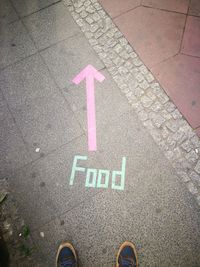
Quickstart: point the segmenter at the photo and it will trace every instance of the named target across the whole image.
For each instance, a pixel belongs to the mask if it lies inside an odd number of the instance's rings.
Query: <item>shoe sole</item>
[[[65,247],[66,247],[72,250],[73,253],[75,257],[76,263],[77,261],[77,257],[76,252],[73,246],[71,246],[73,245],[67,242],[64,242],[61,244],[60,245],[57,252],[56,257],[56,265],[54,266],[58,267],[57,262],[58,262],[58,258],[61,250]]]
[[[120,253],[124,247],[129,246],[133,249],[135,255],[136,261],[136,267],[138,267],[138,261],[137,252],[135,246],[132,242],[126,241],[120,246],[120,247],[117,254],[116,263],[116,267],[119,267],[119,265],[118,261]]]

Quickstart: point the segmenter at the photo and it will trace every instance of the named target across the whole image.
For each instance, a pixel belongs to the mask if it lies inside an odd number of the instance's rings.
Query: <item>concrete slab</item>
[[[42,154],[43,156],[47,153],[81,135],[83,131],[80,126],[71,110],[67,107],[67,103],[50,77],[45,65],[42,62],[38,56],[34,56],[20,63],[13,67],[6,70],[0,75],[2,78],[0,84],[4,92],[9,105],[18,125],[20,128],[24,138],[28,145],[33,158],[38,158]],[[36,148],[40,148],[40,153],[35,152]],[[21,75],[23,72],[23,79],[21,79]]]
[[[67,9],[62,2],[54,5],[40,11],[24,19],[23,20],[31,35],[34,41],[39,49],[43,49],[51,45],[63,40],[80,32],[80,31],[77,25],[69,14]]]
[[[18,16],[11,4],[10,1],[5,0],[1,0],[0,5],[0,19],[1,23],[10,23],[18,19]]]
[[[89,201],[85,201],[79,206],[55,219],[34,232],[33,236],[35,241],[39,245],[39,249],[44,255],[48,265],[52,265],[55,259],[55,255],[59,242],[64,241],[70,241],[75,247],[77,251],[79,260],[79,266],[114,266],[117,252],[120,245],[125,240],[129,240],[142,247],[139,253],[139,260],[140,266],[176,266],[180,264],[183,266],[198,266],[199,236],[198,226],[199,222],[198,214],[194,215],[187,206],[186,202],[191,200],[187,194],[177,207],[174,204],[174,198],[177,190],[170,186],[170,188],[165,188],[165,184],[162,184],[159,196],[150,196],[149,191],[142,190],[146,195],[138,195],[138,192],[124,193],[120,195],[115,192],[103,192],[92,197]],[[44,232],[45,237],[41,238],[38,232]],[[149,179],[146,176],[145,180]],[[164,193],[164,198],[161,194]]]
[[[9,65],[14,63],[22,59],[35,53],[36,53],[36,49],[26,30],[20,20],[15,22],[7,26],[2,28],[0,35],[0,69],[4,68]]]
[[[14,170],[19,168],[23,166],[32,160],[29,154],[21,136],[14,122],[5,102],[6,101],[0,101],[0,133],[1,131],[0,140],[0,155],[1,153],[0,162],[0,179],[7,178]]]
[[[103,69],[104,65],[93,50],[84,36],[81,34],[68,38],[68,39],[53,46],[41,52],[41,54],[45,61],[49,69],[56,81],[59,87],[62,88],[69,86],[72,82],[72,79],[85,67],[89,64],[93,64],[96,69]]]
[[[11,66],[0,72],[0,87],[11,109],[19,106],[28,104],[34,99],[49,96],[58,91],[58,90],[54,82],[50,76],[48,70],[46,66],[41,59],[39,55],[34,55],[30,57],[12,66]]]
[[[73,187],[69,185],[71,172],[74,158],[75,155],[88,156],[88,161],[79,160],[78,164],[80,163],[82,167],[92,167],[94,166],[99,167],[101,166],[98,153],[89,154],[87,150],[87,144],[86,137],[83,136],[78,138],[69,144],[63,146],[57,150],[29,165],[14,174],[12,178],[10,178],[11,186],[13,189],[13,193],[21,208],[21,213],[26,219],[27,224],[33,229],[37,229],[49,221],[51,217],[57,217],[57,215],[72,209],[85,200],[89,199],[92,196],[100,191],[96,191],[89,188],[85,188],[85,173],[81,173],[77,178],[76,174]],[[45,209],[45,203],[49,203],[48,208],[48,213]],[[33,189],[29,196],[27,193],[31,188]],[[37,196],[34,196],[34,192],[36,192]]]
[[[20,16],[21,17],[26,16],[34,12],[39,11],[39,10],[44,8],[54,3],[59,2],[59,0],[45,0],[41,1],[33,0],[11,0],[17,11]]]

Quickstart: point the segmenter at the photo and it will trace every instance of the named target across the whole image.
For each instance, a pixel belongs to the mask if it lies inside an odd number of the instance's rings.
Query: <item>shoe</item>
[[[56,267],[77,267],[77,256],[74,248],[71,244],[66,242],[67,243],[63,243],[59,246],[56,257]]]
[[[138,267],[138,259],[136,250],[134,244],[130,242],[126,241],[120,247],[117,256],[116,263],[116,267]]]

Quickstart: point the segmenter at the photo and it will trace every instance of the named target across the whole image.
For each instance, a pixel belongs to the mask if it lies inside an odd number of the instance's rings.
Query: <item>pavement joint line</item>
[[[52,154],[58,151],[63,147],[70,144],[71,143],[72,143],[78,139],[84,136],[86,137],[85,131],[84,133],[83,133],[69,141],[69,142],[63,144],[58,147],[57,147],[54,149],[53,149],[47,153],[42,157],[43,159]],[[14,172],[8,176],[8,179],[13,176],[13,173],[20,171],[22,169],[27,167],[28,166],[38,162],[40,159],[41,161],[41,157],[39,157],[35,159],[30,161],[27,163],[23,165],[18,168],[14,169]]]
[[[157,10],[164,11],[172,13],[174,13],[187,16],[188,12],[188,11],[187,9],[187,13],[180,12],[173,10],[169,10],[162,8],[155,7],[149,6],[142,4],[140,5],[146,8],[149,8]]]
[[[200,207],[200,183],[197,182],[197,176],[200,182],[200,139],[176,107],[171,101],[161,86],[149,70],[144,64],[114,23],[112,19],[107,14],[97,0],[90,0],[86,1],[82,0],[77,1],[73,0],[62,0],[67,7],[72,16],[106,67],[111,76],[118,86],[123,95],[125,95],[128,101],[138,116],[140,120],[171,164],[175,170],[179,178],[184,182],[187,189],[193,196],[196,200]]]
[[[143,6],[141,4],[128,10],[121,13],[121,14],[117,15],[111,19],[115,20],[117,18],[126,14],[129,12],[130,12],[138,8],[139,7]],[[107,15],[110,15],[107,13],[106,11]]]
[[[55,2],[50,4],[49,5],[44,7],[29,14],[21,16],[19,15],[21,14],[17,13],[19,17],[19,18],[23,19],[28,17],[45,9],[57,4],[63,1],[61,0],[59,0]]]

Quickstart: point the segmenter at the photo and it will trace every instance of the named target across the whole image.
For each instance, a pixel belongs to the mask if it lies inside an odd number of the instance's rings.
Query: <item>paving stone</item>
[[[9,176],[14,170],[19,168],[31,161],[32,161],[32,159],[25,145],[20,133],[9,112],[7,107],[4,104],[4,116],[1,116],[0,127],[0,133],[1,131],[0,140],[0,151],[1,155],[0,160],[0,180],[4,178],[8,178]]]
[[[146,96],[142,96],[141,99],[141,101],[144,107],[150,107],[152,104],[152,100]]]
[[[187,185],[188,189],[193,195],[198,193],[198,192],[197,188],[192,184],[194,183],[189,182]]]
[[[42,97],[49,96],[57,91],[56,85],[50,76],[47,68],[38,55],[34,55],[14,65],[7,68],[0,73],[0,87],[11,109],[23,105],[28,104],[32,99],[36,99]]]
[[[196,165],[195,170],[196,172],[200,174],[200,160],[199,160]]]
[[[22,59],[35,53],[36,53],[36,49],[21,21],[17,21],[7,26],[2,28],[0,36],[0,67],[1,69]]]
[[[199,175],[195,172],[194,171],[190,173],[190,176],[192,180],[197,182],[200,187],[200,175]]]
[[[69,14],[67,9],[61,2],[52,6],[42,10],[24,19],[23,21],[25,24],[34,41],[39,49],[43,49],[49,46],[76,34],[81,32],[78,27]]]
[[[185,151],[190,152],[193,148],[193,147],[192,143],[188,140],[186,141],[182,144],[181,145],[181,146]]]
[[[196,162],[198,158],[198,156],[194,150],[193,150],[189,152],[186,156],[187,159],[191,162],[196,163]]]
[[[10,2],[10,1],[5,0],[1,0],[0,5],[0,18],[2,25],[5,23],[10,23],[18,19],[18,16],[16,12],[12,6]]]
[[[84,36],[80,35],[76,35],[76,36],[68,39],[68,40],[61,42],[56,45],[44,50],[41,54],[45,61],[48,67],[56,82],[60,88],[64,88],[72,84],[72,79],[84,68],[89,64],[91,64],[98,70],[103,68],[104,64],[98,58],[93,50],[89,45],[87,41]]]

